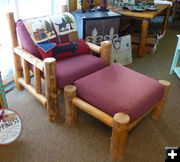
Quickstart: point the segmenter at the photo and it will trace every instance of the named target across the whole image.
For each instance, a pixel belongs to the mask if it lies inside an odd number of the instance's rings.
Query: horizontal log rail
[[[15,53],[30,63],[36,67],[40,70],[44,72],[44,62],[38,58],[34,56],[30,53],[19,47],[15,47],[14,50]]]
[[[26,89],[35,97],[46,107],[47,107],[47,97],[42,94],[39,94],[37,93],[35,88],[30,84],[26,84],[25,80],[23,78],[19,78],[18,81],[22,86]]]
[[[77,97],[74,97],[72,101],[73,105],[77,106],[79,108],[85,112],[91,115],[97,119],[101,121],[107,125],[111,127],[112,127],[113,117],[107,114],[93,106],[89,104]]]
[[[99,53],[100,53],[100,49],[101,47],[92,43],[88,42],[86,42],[90,49],[91,50],[94,52]]]
[[[112,127],[113,117],[109,115],[97,108],[89,104],[81,99],[77,97],[74,97],[72,101],[73,105],[74,105],[85,112],[91,115],[97,119],[101,121],[107,125],[111,127]],[[128,131],[129,131],[135,127],[143,118],[155,108],[156,108],[159,103],[156,104],[148,111],[136,120],[134,122],[130,123],[128,127]]]

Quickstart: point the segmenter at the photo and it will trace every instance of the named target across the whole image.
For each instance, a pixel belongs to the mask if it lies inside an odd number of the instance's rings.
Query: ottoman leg
[[[165,90],[164,95],[161,100],[160,102],[154,110],[152,111],[151,118],[155,120],[159,119],[162,114],[166,101],[167,100],[168,92],[170,86],[170,82],[169,82],[165,80],[159,80],[159,82],[165,86]]]
[[[121,160],[123,156],[125,151],[126,143],[128,132],[128,128],[130,119],[129,115],[128,115],[124,113],[116,113],[114,116],[113,120],[112,129],[112,136],[111,140],[110,149],[111,156],[113,160]]]
[[[73,127],[74,126],[75,126],[77,119],[77,110],[73,104],[72,101],[75,96],[76,98],[76,87],[72,85],[67,85],[66,87],[65,85],[64,92],[65,108],[66,118],[66,122],[68,125]]]

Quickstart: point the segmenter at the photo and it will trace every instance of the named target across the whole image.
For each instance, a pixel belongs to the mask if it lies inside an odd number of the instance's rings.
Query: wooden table
[[[151,19],[165,11],[166,11],[166,16],[164,18],[163,24],[163,28],[161,29],[165,30],[167,26],[169,16],[170,12],[170,5],[166,4],[157,4],[158,10],[156,11],[146,11],[140,12],[127,10],[125,9],[111,8],[110,10],[114,12],[119,13],[125,16],[127,16],[131,18],[141,19],[142,20],[141,27],[140,41],[138,51],[138,57],[143,57],[144,55],[145,48],[146,44],[147,37],[149,25],[150,18]]]

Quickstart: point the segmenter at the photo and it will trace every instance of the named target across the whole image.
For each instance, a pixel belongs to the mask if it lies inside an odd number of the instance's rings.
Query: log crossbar
[[[44,72],[44,62],[38,58],[34,56],[30,53],[19,47],[15,47],[14,50],[14,52],[22,58],[24,59],[36,67],[43,72]]]
[[[170,83],[167,81],[163,80],[159,80],[159,81],[163,86],[164,84],[165,91],[163,96],[161,100],[153,106],[145,113],[137,119],[131,123],[130,122],[130,117],[129,115],[122,112],[116,113],[113,117],[109,115],[101,110],[86,102],[76,96],[76,87],[72,85],[69,85],[64,88],[65,109],[66,111],[66,123],[70,126],[75,126],[77,118],[76,107],[80,109],[94,117],[109,126],[112,127],[112,136],[111,140],[110,149],[111,156],[113,160],[121,160],[123,157],[125,151],[127,136],[128,136],[128,132],[136,126],[145,116],[151,112],[151,118],[156,120],[159,119],[162,113],[167,99],[169,87],[170,87]]]

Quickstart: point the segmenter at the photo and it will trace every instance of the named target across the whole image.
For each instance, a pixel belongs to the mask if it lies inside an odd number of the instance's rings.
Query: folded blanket
[[[69,13],[65,13],[62,15],[46,16],[38,18],[23,20],[24,25],[25,23],[26,28],[35,44],[45,52],[47,52],[56,46],[56,43],[60,43],[58,42],[54,43],[50,43],[50,39],[51,40],[54,38],[60,36],[58,35],[63,35],[67,34],[71,32],[77,31],[75,20],[73,16]]]

